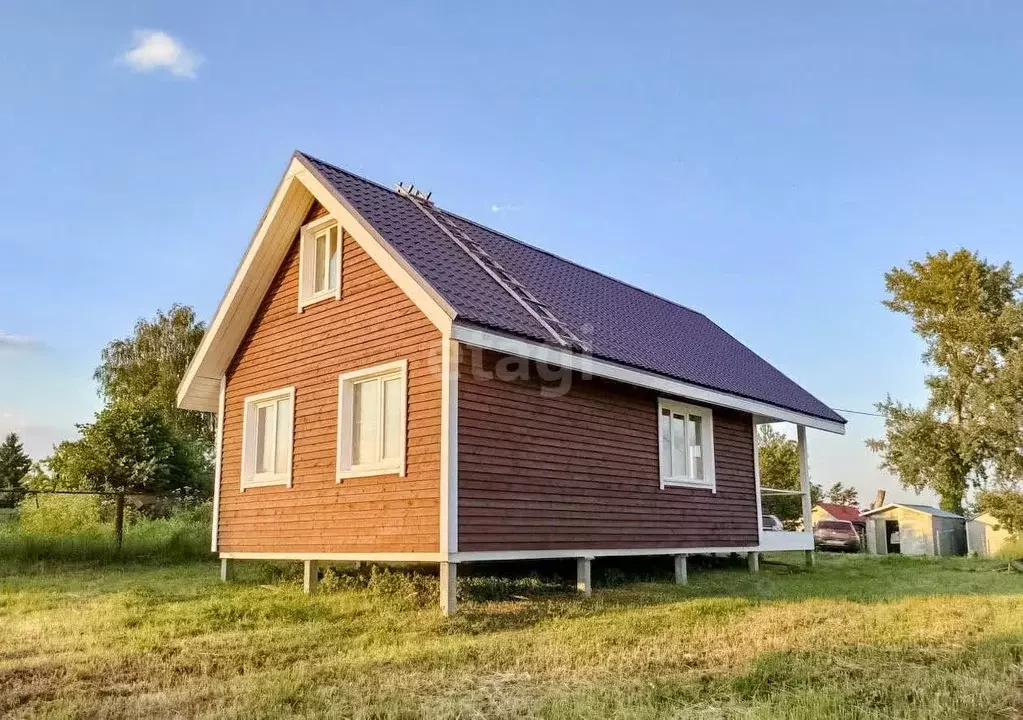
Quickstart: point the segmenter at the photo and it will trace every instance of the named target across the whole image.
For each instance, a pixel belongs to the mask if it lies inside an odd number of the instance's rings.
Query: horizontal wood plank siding
[[[439,495],[441,379],[441,342],[440,333],[346,232],[343,236],[341,300],[329,299],[298,310],[298,241],[296,237],[227,373],[219,529],[221,552],[437,552],[439,548]],[[408,359],[407,476],[388,475],[335,481],[337,430],[338,374],[399,359]],[[243,404],[246,396],[287,386],[296,387],[292,487],[240,488]],[[312,210],[307,220],[323,213],[318,207]]]
[[[493,352],[463,347],[460,362],[458,409],[459,456],[458,527],[460,552],[522,550],[679,548],[686,547],[744,547],[758,543],[751,415],[737,411],[714,407],[713,422],[717,493],[705,489],[659,488],[657,393],[597,377],[586,379],[574,373],[568,394],[541,393],[542,382],[534,364],[528,367],[529,378],[506,381],[490,378],[500,357]]]

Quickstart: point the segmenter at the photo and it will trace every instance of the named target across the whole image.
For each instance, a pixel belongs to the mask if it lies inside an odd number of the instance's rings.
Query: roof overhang
[[[196,353],[188,367],[178,388],[177,405],[183,409],[217,412],[219,404],[220,378],[225,374],[314,200],[320,203],[399,287],[442,332],[447,332],[455,313],[449,304],[416,272],[306,159],[301,153],[295,153],[264,214]]]
[[[581,372],[618,381],[701,402],[751,413],[757,423],[785,421],[832,433],[845,435],[845,424],[820,418],[744,397],[710,389],[587,355],[570,352],[535,342],[456,322],[451,329],[451,338],[465,344],[564,367]]]

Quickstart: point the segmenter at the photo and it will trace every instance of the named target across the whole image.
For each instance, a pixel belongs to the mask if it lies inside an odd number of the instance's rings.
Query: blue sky
[[[91,374],[105,342],[128,333],[135,320],[178,301],[210,317],[293,149],[302,149],[388,184],[404,179],[431,189],[440,205],[700,310],[832,406],[866,410],[887,394],[916,403],[923,399],[921,349],[905,320],[882,308],[884,271],[930,251],[964,245],[995,261],[1023,266],[1021,182],[1023,109],[1023,9],[1008,3],[588,3],[469,4],[283,3],[258,7],[231,3],[12,3],[0,7],[0,153],[5,163],[0,189],[0,430],[17,429],[37,457],[99,407]],[[904,498],[861,442],[882,430],[878,419],[851,414],[846,438],[810,433],[813,480],[854,483],[865,501],[880,484]]]

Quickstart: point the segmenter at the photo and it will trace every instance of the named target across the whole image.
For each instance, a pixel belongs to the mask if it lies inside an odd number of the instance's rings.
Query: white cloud
[[[165,32],[156,30],[135,30],[135,46],[120,58],[136,72],[151,72],[155,70],[165,69],[175,76],[192,79],[196,78],[196,70],[203,60],[200,55],[187,49],[178,41]]]
[[[0,350],[9,350],[13,351],[22,350],[29,350],[38,347],[39,343],[36,339],[27,336],[13,335],[0,330]]]
[[[515,204],[492,204],[490,209],[492,213],[499,213],[511,211],[515,211],[519,210],[522,206]]]

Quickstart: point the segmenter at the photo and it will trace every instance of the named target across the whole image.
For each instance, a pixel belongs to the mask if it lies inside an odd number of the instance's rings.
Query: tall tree
[[[950,254],[945,250],[910,263],[908,269],[894,268],[886,274],[887,307],[912,319],[914,332],[925,342],[924,363],[934,371],[925,379],[930,396],[926,406],[919,409],[889,398],[876,406],[885,419],[885,438],[867,440],[867,445],[881,456],[881,466],[895,475],[903,486],[916,490],[931,489],[940,496],[942,508],[961,513],[968,489],[980,486],[993,467],[997,472],[1010,466],[1012,457],[1019,457],[1020,437],[1018,414],[1014,423],[1005,403],[1018,391],[1003,373],[1008,364],[1015,366],[1023,337],[1023,304],[1020,299],[1023,277],[1014,273],[1010,264],[994,265],[963,249]]]
[[[102,361],[94,374],[102,396],[108,404],[125,403],[142,407],[152,407],[163,413],[171,427],[189,441],[196,443],[198,451],[207,458],[211,455],[214,432],[214,420],[211,414],[177,409],[176,403],[177,388],[205,333],[205,324],[198,321],[193,308],[175,304],[166,312],[158,310],[154,318],[138,320],[131,336],[111,341],[102,352]]]
[[[0,507],[14,507],[20,498],[16,491],[22,487],[22,480],[31,467],[31,460],[25,452],[17,433],[9,432],[0,447]]]
[[[177,494],[183,497],[203,497],[209,495],[210,488],[202,482],[203,474],[196,471],[198,460],[193,446],[171,428],[162,412],[158,408],[119,403],[107,407],[96,414],[94,422],[78,425],[80,439],[73,441],[65,441],[56,447],[53,456],[47,461],[48,469],[61,488],[111,492],[122,491],[133,493]]]
[[[799,455],[797,443],[769,425],[759,425],[759,459],[761,482],[763,488],[782,490],[800,490]],[[784,495],[764,494],[763,499],[764,513],[774,515],[784,522],[791,526],[802,520],[802,500],[800,495]],[[811,504],[817,504],[821,498],[821,487],[811,482]]]
[[[837,482],[828,489],[825,494],[829,502],[842,505],[851,506],[858,506],[858,493],[857,489],[851,486],[844,486],[841,482]]]

